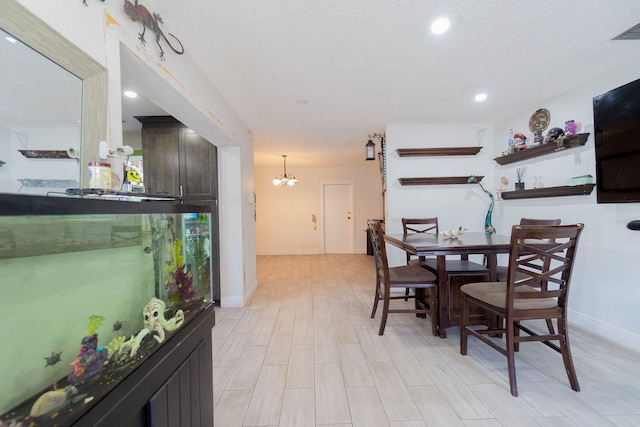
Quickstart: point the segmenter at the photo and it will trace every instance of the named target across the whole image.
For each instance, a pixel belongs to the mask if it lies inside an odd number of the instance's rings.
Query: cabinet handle
[[[179,193],[180,197],[183,197],[183,186],[181,185],[179,185]]]

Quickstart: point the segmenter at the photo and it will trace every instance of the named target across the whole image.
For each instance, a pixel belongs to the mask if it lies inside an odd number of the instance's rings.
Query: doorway
[[[324,227],[324,254],[354,253],[354,234],[353,183],[332,183],[323,185]]]

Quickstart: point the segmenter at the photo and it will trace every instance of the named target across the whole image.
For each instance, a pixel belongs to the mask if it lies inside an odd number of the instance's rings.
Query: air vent
[[[640,40],[640,24],[637,24],[622,33],[611,40]]]

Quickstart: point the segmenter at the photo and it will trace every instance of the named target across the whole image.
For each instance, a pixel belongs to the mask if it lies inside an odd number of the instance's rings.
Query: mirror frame
[[[0,4],[0,28],[17,38],[22,42],[76,76],[82,80],[81,149],[79,182],[81,187],[88,187],[88,163],[98,159],[98,142],[107,138],[107,69],[82,50],[75,45],[15,0],[3,0]]]

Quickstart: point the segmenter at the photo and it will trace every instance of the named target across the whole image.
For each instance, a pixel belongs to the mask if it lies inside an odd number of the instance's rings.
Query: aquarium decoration
[[[173,244],[174,262],[167,267],[169,276],[165,285],[166,290],[167,288],[169,302],[174,305],[189,301],[197,296],[197,292],[193,287],[193,278],[191,272],[187,271],[182,252],[183,246],[183,242],[180,238],[175,238]]]
[[[124,345],[131,345],[131,357],[134,357],[139,349],[143,339],[148,335],[154,332],[157,334],[152,337],[159,343],[164,342],[165,336],[165,331],[173,331],[179,328],[184,322],[184,314],[183,310],[177,310],[174,317],[168,320],[164,316],[166,305],[163,301],[157,298],[153,298],[143,309],[144,327],[139,333]]]
[[[62,352],[60,352],[56,353],[53,349],[50,356],[44,358],[46,362],[45,367],[50,366],[52,366],[56,364],[61,360],[61,356]]]
[[[80,348],[77,354],[77,359],[70,363],[74,368],[73,372],[68,375],[67,379],[70,384],[75,384],[93,378],[101,373],[108,355],[108,350],[102,347],[98,347],[98,336],[95,332],[105,319],[101,316],[93,315],[90,317],[87,335],[82,339]]]
[[[72,397],[77,393],[77,388],[74,386],[68,386],[63,389],[49,391],[41,395],[36,401],[32,407],[29,415],[32,417],[41,417],[49,414],[61,408],[70,402]]]

